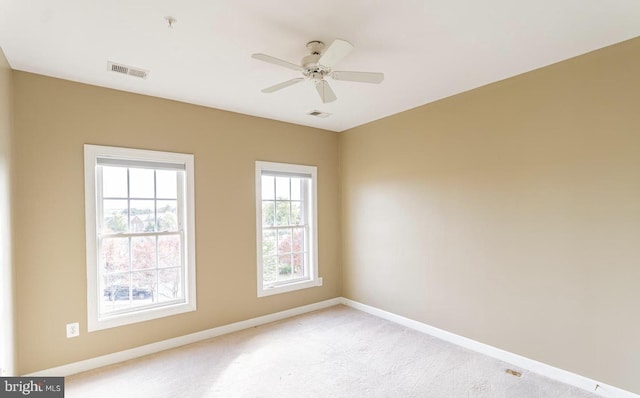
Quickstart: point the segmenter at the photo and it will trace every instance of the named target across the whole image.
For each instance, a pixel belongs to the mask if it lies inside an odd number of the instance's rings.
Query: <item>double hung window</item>
[[[316,167],[259,161],[256,164],[256,185],[258,288],[258,296],[265,296],[319,285],[317,265],[317,198]]]
[[[89,145],[85,145],[85,158],[88,309],[89,330],[102,329],[195,310],[195,267],[193,173],[193,155]]]

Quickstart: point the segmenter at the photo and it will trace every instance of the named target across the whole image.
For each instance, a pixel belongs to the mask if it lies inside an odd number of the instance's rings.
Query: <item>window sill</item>
[[[88,330],[89,332],[127,325],[184,313],[187,312],[195,311],[196,307],[195,303],[181,303],[173,305],[137,311],[137,312],[110,316],[106,316],[102,319],[93,322],[89,321]]]
[[[323,278],[318,278],[314,280],[298,282],[269,288],[265,288],[259,287],[258,292],[258,297],[264,297],[293,291],[305,289],[313,287],[318,287],[323,285]]]

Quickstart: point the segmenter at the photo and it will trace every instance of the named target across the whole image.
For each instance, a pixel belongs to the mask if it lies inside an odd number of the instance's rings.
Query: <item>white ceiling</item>
[[[342,131],[368,122],[640,35],[640,0],[548,0],[526,1],[502,0],[326,0],[322,1],[296,0],[0,0],[0,44],[12,68],[44,75],[336,131]],[[384,72],[386,78],[381,85],[329,80],[338,98],[334,103],[322,104],[314,88],[308,81],[271,94],[262,94],[260,89],[298,76],[297,72],[253,59],[251,53],[264,53],[295,63],[307,54],[306,43],[314,39],[330,44],[336,37],[349,41],[356,47],[335,69]],[[150,76],[144,80],[107,71],[107,60],[150,70]],[[325,119],[305,115],[312,110],[328,111],[332,116]],[[178,21],[170,29],[164,16],[173,16]]]

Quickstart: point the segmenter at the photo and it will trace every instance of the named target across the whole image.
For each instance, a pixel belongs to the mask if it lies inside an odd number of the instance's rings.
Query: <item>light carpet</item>
[[[229,397],[427,397],[442,398],[471,397],[485,398],[540,398],[544,397],[591,398],[596,395],[514,367],[508,364],[348,307],[340,305],[330,308],[222,336],[66,378],[66,398],[137,397],[184,397],[188,398]],[[521,378],[505,372],[509,368],[523,372]]]

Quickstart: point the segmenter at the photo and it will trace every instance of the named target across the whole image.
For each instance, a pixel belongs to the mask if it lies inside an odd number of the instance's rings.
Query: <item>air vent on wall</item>
[[[108,61],[108,70],[112,72],[129,75],[132,76],[144,79],[146,79],[149,73],[149,71],[143,69],[131,67],[129,66]]]
[[[314,116],[322,118],[325,118],[331,115],[330,113],[318,111],[319,110],[314,110],[312,111],[307,113],[307,115]]]

